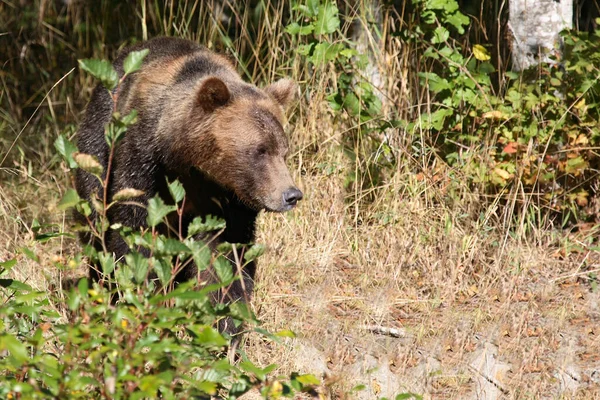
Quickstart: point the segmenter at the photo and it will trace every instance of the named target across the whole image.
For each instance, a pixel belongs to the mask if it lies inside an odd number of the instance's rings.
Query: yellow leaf
[[[500,111],[494,110],[495,111],[490,111],[483,114],[483,118],[488,119],[499,119],[497,120],[504,119],[508,119],[508,115]]]
[[[473,46],[472,50],[474,55],[477,60],[483,61],[487,61],[491,59],[490,53],[488,52],[486,48],[481,45],[477,44]]]
[[[473,297],[477,295],[478,293],[478,289],[476,285],[471,285],[467,290],[467,295],[468,293],[469,297]]]
[[[589,141],[589,140],[585,134],[580,134],[577,138],[574,143],[576,145],[584,145],[582,146],[588,145]]]
[[[373,392],[378,396],[381,391],[381,387],[379,383],[375,380],[374,379],[371,383],[372,388]]]
[[[283,386],[279,381],[275,380],[271,385],[269,392],[269,397],[275,398],[279,398],[282,395],[283,391]]]
[[[77,152],[73,154],[73,158],[76,162],[80,168],[88,172],[96,175],[100,175],[102,173],[103,169],[102,165],[98,162],[97,158],[91,155]]]
[[[582,98],[581,100],[574,105],[574,109],[575,108],[579,110],[583,109],[586,105],[586,101],[585,98]]]
[[[132,188],[125,188],[120,190],[113,196],[113,200],[118,201],[128,200],[129,199],[141,196],[144,194],[144,191]]]
[[[503,179],[506,180],[510,179],[512,176],[512,174],[511,174],[505,170],[504,170],[500,168],[495,168],[493,171],[494,173]]]

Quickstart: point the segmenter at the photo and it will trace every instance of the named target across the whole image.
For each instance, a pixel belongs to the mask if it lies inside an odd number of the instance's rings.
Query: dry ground
[[[354,226],[353,209],[344,205],[340,179],[317,174],[301,177],[302,185],[307,194],[305,204],[288,216],[270,215],[262,219],[260,239],[268,244],[269,252],[261,259],[255,305],[259,317],[273,330],[289,327],[300,335],[283,349],[266,349],[259,343],[250,343],[251,353],[265,363],[278,362],[284,370],[298,369],[306,372],[316,369],[347,390],[360,382],[368,387],[355,397],[368,399],[408,391],[420,393],[432,398],[600,398],[600,294],[588,277],[598,272],[600,265],[600,252],[585,249],[585,237],[558,232],[538,232],[537,239],[517,240],[487,224],[479,225],[469,217],[462,219],[446,206],[426,203],[422,197],[385,189],[381,195],[384,199],[364,216],[362,225]],[[388,213],[394,215],[393,220],[384,222],[375,216]]]
[[[307,197],[293,213],[264,215],[260,220],[258,241],[266,244],[268,250],[261,259],[253,307],[268,330],[292,329],[299,337],[277,346],[249,334],[246,344],[247,353],[261,364],[277,363],[282,373],[296,371],[320,374],[329,385],[322,390],[327,397],[369,399],[406,392],[420,393],[426,398],[578,398],[583,399],[600,398],[600,296],[595,278],[600,270],[600,253],[589,245],[598,234],[598,227],[583,226],[578,231],[534,230],[526,234],[509,234],[499,223],[500,206],[489,206],[480,216],[469,213],[475,200],[464,195],[462,203],[445,202],[445,188],[400,170],[386,186],[378,189],[369,203],[354,204],[343,186],[346,158],[336,149],[341,136],[333,127],[322,129],[328,119],[325,115],[319,132],[305,132],[299,123],[300,138],[316,138],[325,144],[316,158],[305,161],[301,150],[293,156],[294,174]],[[33,175],[18,163],[2,170],[0,259],[7,259],[16,248],[29,245],[40,255],[42,268],[22,257],[16,277],[42,289],[68,275],[76,276],[85,273],[80,269],[58,272],[52,262],[58,257],[69,258],[79,247],[72,238],[55,239],[45,244],[33,243],[30,226],[34,218],[63,231],[69,227],[67,217],[55,209],[58,199],[68,184],[67,172],[41,169]],[[359,384],[365,385],[365,389],[346,394]],[[341,167],[323,171],[321,164]]]

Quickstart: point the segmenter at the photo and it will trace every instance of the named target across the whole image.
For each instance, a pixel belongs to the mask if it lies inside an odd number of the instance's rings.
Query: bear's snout
[[[290,187],[292,188],[287,189],[283,194],[284,209],[288,210],[295,206],[299,200],[300,201],[303,197],[303,193],[298,189],[294,187]]]

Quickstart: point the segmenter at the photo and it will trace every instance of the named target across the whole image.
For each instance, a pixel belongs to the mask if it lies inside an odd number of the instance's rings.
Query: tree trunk
[[[543,62],[552,63],[551,55],[560,58],[562,40],[558,33],[564,29],[573,28],[573,0],[509,0],[509,27],[513,35],[512,49],[513,55],[513,70],[520,71]]]

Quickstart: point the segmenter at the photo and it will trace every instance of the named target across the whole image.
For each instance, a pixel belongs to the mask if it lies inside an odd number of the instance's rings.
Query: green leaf
[[[148,274],[149,264],[148,260],[143,254],[136,252],[126,254],[125,258],[126,262],[131,268],[133,272],[134,278],[137,283],[141,283],[144,282]]]
[[[183,186],[178,180],[174,180],[173,182],[169,183],[168,184],[169,191],[172,197],[178,205],[183,199],[185,195],[185,190]]]
[[[348,112],[350,115],[355,116],[360,115],[362,108],[361,103],[357,96],[354,93],[350,92],[344,98],[344,104],[343,102],[344,107]]]
[[[149,49],[146,49],[138,51],[133,51],[129,53],[124,61],[123,66],[124,71],[126,75],[130,74],[139,70],[145,57],[149,54]]]
[[[81,201],[80,197],[74,189],[67,189],[67,190],[60,201],[57,207],[60,210],[66,210],[75,206]]]
[[[299,375],[295,377],[295,381],[296,380],[304,385],[320,385],[320,380],[313,375],[311,374],[306,374],[302,375]]]
[[[255,315],[252,312],[248,306],[248,304],[244,302],[236,302],[229,305],[230,311],[229,315],[238,320],[243,321],[256,321]]]
[[[367,389],[366,385],[362,384],[359,384],[355,386],[350,390],[350,393],[358,392]]]
[[[567,162],[565,168],[565,172],[569,174],[577,173],[587,168],[588,167],[588,163],[581,157],[583,156],[578,156],[578,157],[567,160]]]
[[[310,60],[316,65],[320,65],[325,64],[336,59],[340,53],[344,49],[344,45],[340,43],[332,44],[323,42],[315,45],[313,54],[311,55]]]
[[[33,251],[26,247],[22,247],[24,248],[20,248],[19,251],[31,260],[36,262],[39,263],[39,258]]]
[[[402,393],[404,394],[400,394],[395,397],[395,400],[406,400],[411,399],[418,400],[422,400],[423,398],[422,396],[412,393]]]
[[[244,260],[247,262],[254,260],[263,254],[265,250],[265,246],[261,244],[254,244],[245,252],[244,256]]]
[[[154,227],[162,223],[164,218],[171,212],[176,210],[176,206],[170,206],[166,205],[162,199],[158,195],[149,200],[147,210],[148,213],[147,218],[147,222],[149,226]]]
[[[99,79],[106,89],[112,90],[118,85],[119,78],[117,73],[110,62],[105,60],[87,59],[78,60],[80,68],[87,72],[93,76],[97,79]]]
[[[335,111],[339,111],[342,109],[343,103],[342,97],[339,93],[338,91],[327,96],[326,99],[329,103],[330,108]]]
[[[306,0],[306,7],[307,7],[309,11],[311,16],[315,16],[319,12],[319,8],[321,0]],[[330,0],[326,0],[324,1],[328,1]]]
[[[0,263],[0,276],[9,271],[17,264],[17,262],[16,258],[14,258],[1,262]]]
[[[56,149],[62,156],[65,161],[67,161],[69,168],[77,168],[77,164],[73,158],[73,154],[78,151],[77,147],[71,142],[62,134],[55,140],[54,145]]]
[[[32,287],[22,282],[16,280],[10,279],[0,279],[0,286],[18,291],[32,291],[33,289]]]
[[[192,236],[199,233],[220,230],[224,229],[226,225],[224,220],[213,216],[209,214],[203,222],[202,217],[196,217],[190,224],[188,228],[188,236]]]
[[[358,51],[354,49],[347,48],[341,51],[340,50],[340,55],[341,55],[348,59],[356,56],[359,55]]]
[[[152,258],[154,269],[158,277],[160,282],[163,286],[167,286],[170,282],[172,274],[172,267],[171,263],[164,259],[160,259]]]
[[[214,268],[221,282],[225,282],[231,280],[233,277],[233,272],[231,263],[223,256],[219,256],[213,263]]]
[[[35,234],[34,239],[36,241],[42,243],[44,243],[54,238],[63,237],[65,237],[74,238],[75,236],[69,233],[65,232],[47,232],[45,233]]]
[[[315,44],[316,43],[312,42],[307,44],[302,44],[297,47],[296,50],[300,55],[307,56],[312,53],[314,46],[315,48]]]
[[[275,333],[275,336],[280,337],[295,338],[297,337],[295,333],[293,331],[289,330],[282,330]]]
[[[292,23],[285,28],[286,32],[292,35],[308,35],[312,33],[315,27],[311,24],[302,26],[295,22],[293,23]]]
[[[107,275],[111,274],[114,270],[115,266],[115,262],[113,254],[111,253],[99,252],[98,257],[102,270],[103,275]]]
[[[431,43],[436,44],[440,43],[444,43],[449,37],[450,33],[447,29],[441,26],[439,26],[434,30],[434,34],[431,40]]]
[[[242,244],[238,243],[223,242],[219,244],[218,244],[216,248],[217,252],[225,254],[226,253],[230,252],[234,249],[240,249],[244,246]]]
[[[441,108],[430,114],[425,113],[421,116],[420,121],[422,124],[424,129],[430,129],[432,128],[437,130],[441,130],[444,124],[446,117],[450,116],[455,112],[451,109],[447,108]]]
[[[88,297],[88,293],[89,285],[88,280],[85,278],[83,278],[79,280],[77,287],[80,294],[84,299]]]
[[[178,240],[173,238],[165,238],[163,237],[158,239],[156,249],[157,253],[163,255],[169,255],[190,254],[191,251],[185,244]]]
[[[260,381],[264,381],[266,378],[267,373],[262,369],[253,364],[252,362],[248,361],[244,361],[239,364],[240,368],[245,371],[251,373],[257,377]]]
[[[119,118],[119,121],[125,126],[130,126],[136,123],[137,121],[137,110],[132,110],[131,112],[124,116]]]
[[[428,85],[429,89],[435,93],[438,93],[444,90],[451,89],[451,85],[446,79],[441,77],[434,73],[425,72],[423,73],[418,73],[419,77],[421,77],[423,82]]]
[[[196,333],[197,335],[196,340],[200,343],[206,346],[215,347],[221,347],[226,346],[228,342],[217,330],[209,326],[205,326],[202,330]]]
[[[320,0],[306,0],[305,4],[296,4],[291,8],[300,12],[303,16],[308,17],[312,17],[316,16],[319,10],[319,6]]]
[[[211,251],[209,247],[205,243],[201,241],[197,241],[190,238],[184,242],[191,251],[194,262],[199,271],[204,271],[209,267],[211,259]]]
[[[449,15],[446,16],[446,22],[455,27],[459,34],[464,34],[465,31],[464,26],[468,25],[470,21],[468,17],[463,14],[459,12],[456,12],[456,13]]]
[[[338,17],[339,12],[337,6],[332,2],[326,1],[325,4],[319,6],[317,18],[315,22],[315,26],[314,33],[317,35],[329,34],[334,32],[338,29],[340,25],[340,21]]]
[[[80,296],[78,291],[74,290],[74,288],[72,288],[70,292],[66,302],[70,310],[73,311],[77,309],[81,303],[81,296]]]
[[[15,366],[20,366],[28,360],[28,355],[27,350],[24,344],[20,342],[17,338],[9,334],[2,334],[0,337],[0,350],[7,350],[16,361],[17,362]]]
[[[194,384],[194,387],[199,390],[207,394],[212,396],[216,395],[217,391],[217,387],[218,387],[216,383],[207,381],[202,381]]]

